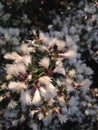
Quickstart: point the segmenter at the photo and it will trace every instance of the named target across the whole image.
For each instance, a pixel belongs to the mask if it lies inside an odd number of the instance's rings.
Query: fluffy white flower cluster
[[[78,58],[78,54],[76,50],[75,49],[76,53],[75,56],[71,55],[67,55],[71,51],[71,47],[69,50],[68,43],[64,42],[61,40],[58,45],[59,39],[57,43],[51,42],[51,45],[45,44],[42,39],[40,40],[38,45],[35,40],[34,42],[29,41],[28,43],[22,44],[18,50],[10,53],[6,53],[4,56],[5,59],[13,61],[11,63],[7,63],[5,67],[6,73],[6,78],[7,82],[6,84],[6,88],[4,88],[4,92],[5,90],[8,92],[8,96],[5,92],[4,94],[5,98],[1,100],[4,102],[7,98],[8,102],[9,103],[5,104],[6,108],[3,117],[6,121],[5,125],[8,125],[8,121],[11,125],[11,120],[17,120],[17,123],[22,122],[21,119],[22,114],[28,113],[24,115],[24,119],[25,121],[28,117],[29,119],[29,123],[31,124],[32,120],[40,121],[45,127],[49,127],[47,126],[52,123],[52,120],[57,120],[57,123],[66,123],[67,120],[73,121],[77,121],[78,120],[81,124],[85,118],[89,118],[94,119],[94,115],[96,118],[96,110],[97,106],[94,99],[91,97],[89,88],[91,83],[91,79],[87,76],[91,76],[94,72],[84,64],[82,60],[79,64]],[[74,58],[75,62],[72,67],[69,61],[70,61]],[[80,75],[82,76],[81,80],[80,77],[76,82],[75,78],[75,74],[77,78],[79,74]],[[36,125],[36,127],[39,127],[39,124],[35,124],[33,127],[32,125],[29,126],[33,128]],[[59,44],[62,42],[63,42],[61,49],[59,48]],[[42,46],[43,46],[48,49],[44,50]],[[70,64],[67,67],[66,63]],[[24,51],[24,50],[28,50],[29,51]],[[50,117],[50,113],[51,111],[51,115]]]
[[[93,40],[97,41],[98,40],[96,32],[96,24],[93,28],[93,21],[98,23],[96,11],[97,11],[93,4],[83,6],[85,4],[81,1],[78,6],[78,9],[76,10],[72,3],[68,6],[68,15],[63,18],[55,14],[56,17],[53,21],[53,25],[49,25],[49,32],[45,33],[39,30],[39,39],[29,40],[24,40],[20,45],[18,40],[20,29],[15,29],[9,28],[6,33],[6,29],[0,28],[3,32],[4,36],[4,40],[0,39],[0,43],[3,45],[5,41],[15,43],[16,47],[7,53],[5,48],[4,56],[6,63],[3,67],[5,72],[5,78],[1,80],[0,85],[0,106],[1,110],[0,117],[0,124],[6,127],[16,126],[27,120],[27,123],[33,130],[60,129],[61,125],[69,121],[74,122],[78,122],[82,129],[82,125],[86,130],[85,121],[92,124],[96,120],[97,116],[98,108],[96,101],[91,92],[90,87],[92,80],[93,70],[87,66],[84,60],[82,60],[82,54],[83,50],[82,45],[88,47],[91,54],[92,53],[91,49]],[[89,7],[92,7],[92,10],[89,10]],[[13,40],[14,36],[16,38]],[[85,30],[86,34],[84,35]],[[97,48],[97,45],[94,46]]]

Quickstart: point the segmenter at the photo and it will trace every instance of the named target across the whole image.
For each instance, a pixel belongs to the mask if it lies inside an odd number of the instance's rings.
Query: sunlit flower
[[[38,114],[38,118],[39,120],[43,120],[44,116],[42,112],[39,112]]]
[[[27,65],[31,64],[31,56],[30,55],[26,55],[23,57],[23,61],[26,66],[29,66]]]
[[[31,105],[32,102],[31,101],[32,97],[31,99],[31,95],[29,91],[27,89],[26,91],[22,90],[20,100],[22,104],[27,105]]]
[[[22,57],[17,53],[15,52],[11,52],[13,53],[6,53],[4,56],[5,60],[6,59],[14,60],[16,63],[22,60]]]
[[[23,63],[20,63],[16,64],[7,64],[6,66],[6,70],[8,75],[18,75],[20,73],[24,73],[22,74],[26,73],[26,68]]]
[[[58,96],[57,99],[58,100],[60,105],[63,106],[65,106],[66,103],[64,97],[62,96]]]
[[[63,63],[61,59],[59,57],[56,62],[56,66],[58,66],[63,67]]]
[[[67,85],[71,85],[72,84],[72,80],[70,78],[66,78],[66,80],[65,80]]]
[[[68,74],[71,78],[75,76],[76,72],[73,68],[72,70],[70,70]]]
[[[39,34],[40,40],[41,40],[46,44],[48,45],[49,41],[49,39],[44,33],[40,32],[40,36]]]
[[[66,74],[63,64],[61,60],[62,59],[58,59],[56,62],[56,66],[54,70],[53,71],[54,73],[58,73],[64,75],[65,77]]]
[[[85,113],[88,117],[89,113],[90,115],[89,110],[85,110]]]
[[[26,44],[22,44],[19,49],[23,54],[29,54],[30,52],[34,52],[36,50],[32,47],[28,47],[28,45]]]
[[[20,92],[22,90],[27,88],[26,84],[25,83],[12,81],[12,83],[11,81],[8,85],[8,89],[10,89],[12,91],[16,92]]]
[[[40,60],[39,65],[45,68],[46,69],[48,69],[50,62],[49,58],[48,57],[44,57],[44,58]]]
[[[42,45],[41,45],[39,49],[42,51],[47,51],[48,52],[49,51],[47,47],[48,46]]]
[[[39,78],[39,82],[42,84],[50,84],[52,81],[50,77],[47,76],[43,76]]]
[[[45,97],[50,97],[50,96],[55,97],[57,95],[57,91],[58,91],[56,87],[52,85],[52,83],[51,82],[53,81],[51,79],[50,77],[47,76],[43,76],[43,77],[39,78],[39,81],[42,85],[45,85],[45,89],[44,88],[40,88],[40,90],[43,96],[45,96]],[[44,94],[46,94],[44,95]],[[45,90],[46,89],[46,90]]]
[[[64,53],[61,53],[57,54],[61,57],[64,57],[69,59],[70,58],[75,58],[77,55],[75,51],[74,50],[70,50]]]
[[[37,89],[34,94],[34,96],[32,102],[33,105],[37,106],[41,105],[41,96],[39,90]]]
[[[0,96],[0,102],[2,102],[5,97],[4,96]]]
[[[64,50],[65,46],[65,42],[61,41],[58,40],[57,44],[56,44],[58,48],[56,48],[60,51]]]
[[[50,93],[43,87],[41,87],[39,88],[41,96],[45,98],[46,99],[51,97]]]
[[[58,73],[64,75],[65,76],[66,75],[65,70],[63,67],[59,66],[57,66],[53,71],[54,73]]]
[[[8,75],[18,75],[20,73],[17,71],[17,67],[16,64],[12,65],[14,64],[7,64],[6,66],[6,70]]]

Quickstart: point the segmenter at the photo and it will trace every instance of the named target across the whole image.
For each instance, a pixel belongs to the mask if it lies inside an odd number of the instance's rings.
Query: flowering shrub
[[[97,41],[98,41],[96,27],[98,22],[97,17],[97,10],[94,4],[85,5],[84,2],[80,2],[77,9],[73,3],[69,4],[66,12],[61,17],[54,12],[50,12],[50,16],[55,16],[51,25],[48,26],[48,32],[45,33],[39,29],[39,33],[36,29],[31,29],[33,39],[27,38],[21,40],[20,35],[21,31],[27,34],[28,30],[26,27],[22,30],[18,28],[12,28],[5,29],[2,27],[0,27],[0,34],[1,32],[0,43],[2,48],[1,52],[0,52],[4,59],[3,63],[0,63],[1,67],[1,72],[3,72],[3,76],[0,77],[0,124],[7,128],[21,124],[26,120],[27,125],[34,130],[44,130],[48,129],[50,130],[61,129],[61,125],[68,121],[73,122],[78,122],[78,127],[82,129],[93,130],[93,123],[96,121],[98,109],[97,103],[91,91],[90,86],[92,84],[92,80],[93,70],[86,64],[82,54],[85,50],[89,50],[89,56],[95,56],[92,48],[93,44],[93,40],[95,40],[94,49],[98,50]],[[96,24],[92,25],[94,21]]]
[[[42,39],[37,41],[36,40],[32,41],[24,41],[17,50],[4,54],[4,58],[8,60],[8,62],[5,66],[6,74],[5,82],[1,85],[1,93],[3,93],[1,96],[1,103],[2,105],[3,102],[4,106],[1,105],[1,109],[6,109],[3,113],[3,118],[2,122],[7,126],[17,125],[22,122],[26,120],[30,127],[34,129],[37,127],[39,128],[42,123],[44,125],[43,129],[49,127],[53,129],[55,126],[59,128],[60,123],[65,123],[67,120],[76,121],[78,120],[81,125],[86,118],[89,120],[95,121],[96,111],[97,107],[95,103],[96,100],[91,97],[90,91],[89,87],[91,83],[91,76],[93,72],[81,59],[80,61],[79,53],[77,53],[77,49],[75,48],[75,44],[69,43],[72,45],[68,47],[64,41],[55,39],[53,37],[53,42],[51,38],[51,46]]]

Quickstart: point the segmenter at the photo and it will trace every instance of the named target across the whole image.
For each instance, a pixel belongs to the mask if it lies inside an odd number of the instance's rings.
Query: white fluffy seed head
[[[45,68],[46,69],[48,69],[50,62],[49,58],[48,57],[44,57],[44,58],[40,60],[39,65]]]

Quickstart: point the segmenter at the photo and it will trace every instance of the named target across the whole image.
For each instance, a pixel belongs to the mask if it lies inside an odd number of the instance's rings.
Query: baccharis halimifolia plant
[[[2,63],[0,63],[0,74],[3,73],[0,77],[0,126],[8,128],[13,126],[17,126],[25,122],[30,127],[34,130],[60,130],[62,125],[67,123],[68,121],[73,122],[77,122],[77,129],[85,130],[93,130],[93,124],[98,118],[98,107],[97,102],[92,93],[90,87],[92,83],[92,79],[93,71],[90,67],[88,67],[85,61],[85,56],[81,55],[86,51],[89,51],[89,56],[93,56],[97,63],[97,54],[98,47],[97,42],[98,42],[97,31],[98,18],[96,6],[92,3],[88,4],[82,1],[81,0],[77,8],[72,2],[67,6],[66,12],[61,12],[64,14],[62,17],[56,14],[55,11],[51,12],[50,13],[49,17],[53,15],[54,16],[52,24],[48,26],[49,32],[44,33],[41,31],[39,31],[39,37],[26,40],[22,41],[19,34],[23,34],[27,35],[28,30],[26,24],[31,24],[27,14],[23,13],[22,19],[12,20],[10,24],[16,26],[20,26],[16,28],[12,27],[3,28],[5,27],[0,27],[0,48],[1,46],[0,57],[4,54],[4,59]],[[0,2],[0,16],[2,16],[1,23],[7,24],[12,14],[10,13],[3,13],[5,9],[4,10],[3,1],[2,4]],[[96,87],[93,92],[98,96],[98,90]],[[27,0],[21,0],[21,2],[27,3]],[[32,29],[34,33],[37,31]],[[22,23],[21,29],[19,28]],[[95,49],[96,53],[94,54]]]
[[[0,91],[0,103],[2,114],[2,118],[0,117],[1,124],[6,127],[16,126],[26,121],[29,126],[34,130],[55,129],[60,129],[60,126],[68,121],[78,121],[80,126],[86,121],[90,122],[94,122],[96,118],[97,107],[95,98],[93,99],[89,88],[92,82],[91,80],[91,76],[93,72],[83,61],[79,59],[80,57],[75,46],[69,47],[64,41],[53,38],[49,39],[50,45],[47,41],[47,37],[45,43],[45,37],[43,33],[40,33],[39,39],[31,40],[26,40],[22,42],[22,43],[15,51],[6,53],[4,56],[5,60],[7,60],[6,64],[4,68],[5,72],[5,79],[2,80]]]

